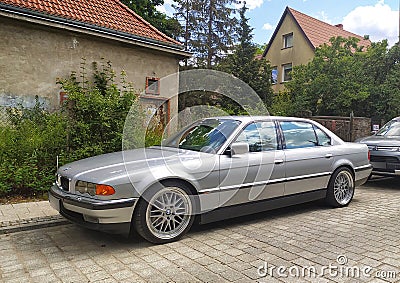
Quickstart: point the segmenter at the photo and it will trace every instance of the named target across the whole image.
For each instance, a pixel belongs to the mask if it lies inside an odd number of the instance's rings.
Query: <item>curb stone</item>
[[[40,217],[32,218],[28,219],[13,221],[8,221],[0,223],[0,234],[8,234],[17,232],[24,231],[39,229],[43,228],[56,226],[69,224],[70,222],[64,218],[60,215],[54,215],[56,216]]]

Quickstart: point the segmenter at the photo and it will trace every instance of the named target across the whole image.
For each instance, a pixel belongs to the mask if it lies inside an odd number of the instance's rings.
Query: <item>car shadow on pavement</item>
[[[262,221],[275,220],[280,218],[284,218],[296,215],[313,211],[332,209],[326,205],[323,200],[320,200],[307,203],[271,210],[239,217],[232,218],[220,221],[202,225],[196,224],[189,233],[199,233],[203,231],[210,231],[214,229],[229,228],[233,228],[244,224],[248,225],[255,224]]]
[[[288,217],[311,212],[333,209],[325,204],[324,200],[320,200],[307,203],[262,212],[239,217],[237,217],[207,224],[194,224],[190,231],[188,232],[188,236],[204,233],[205,231],[210,232],[221,229],[230,229],[242,225],[248,225],[255,224],[259,222],[268,222],[268,220],[284,219]],[[104,240],[104,245],[110,244],[113,246],[112,242],[116,242],[120,245],[126,245],[132,248],[136,246],[141,248],[154,246],[150,243],[149,243],[143,239],[135,232],[128,238],[121,235],[113,235],[96,231],[92,231],[82,227],[75,226],[82,230],[82,233],[87,233],[87,239],[95,238],[99,238],[99,233],[101,233]],[[356,199],[352,200],[356,202]]]
[[[368,188],[372,187],[375,189],[395,190],[399,191],[400,189],[400,177],[387,177],[377,176],[373,176],[372,178],[368,180],[369,181],[362,186],[364,188]]]

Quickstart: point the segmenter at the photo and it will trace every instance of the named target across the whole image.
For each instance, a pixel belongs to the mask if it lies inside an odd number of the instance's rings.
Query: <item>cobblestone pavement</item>
[[[0,282],[257,282],[400,282],[400,239],[399,235],[400,213],[400,189],[399,180],[385,179],[372,181],[357,190],[354,200],[349,207],[338,209],[328,209],[320,203],[307,204],[197,227],[179,242],[163,245],[152,245],[140,239],[127,240],[121,237],[90,231],[71,224],[0,235]],[[336,272],[327,269],[330,265],[337,266]],[[316,277],[322,273],[321,268],[326,274],[322,277]]]
[[[13,204],[0,205],[0,234],[16,232],[17,231],[31,230],[34,229],[58,225],[67,223],[67,221],[60,216],[57,211],[52,208],[47,201],[41,201],[37,202],[32,202]]]

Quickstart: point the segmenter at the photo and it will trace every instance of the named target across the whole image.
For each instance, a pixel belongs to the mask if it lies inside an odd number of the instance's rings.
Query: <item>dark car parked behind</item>
[[[400,117],[398,117],[393,119],[384,125],[377,133],[372,136],[366,137],[357,141],[368,145],[370,152],[371,157],[370,161],[373,167],[372,174],[376,175],[391,176],[400,176]]]

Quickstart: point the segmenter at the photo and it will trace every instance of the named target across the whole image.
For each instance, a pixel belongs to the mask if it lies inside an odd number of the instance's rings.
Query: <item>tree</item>
[[[330,45],[326,44],[316,49],[315,56],[311,62],[306,65],[293,67],[292,80],[285,84],[287,96],[279,96],[274,104],[279,104],[276,108],[289,115],[295,115],[300,112],[309,110],[314,115],[339,115],[348,116],[352,111],[355,115],[371,117],[376,121],[388,120],[400,114],[400,47],[396,45],[389,49],[387,41],[373,43],[366,49],[357,46],[357,39],[353,38],[346,39],[339,37],[330,39]]]
[[[265,44],[258,44],[256,45],[257,47],[256,55],[261,55],[259,56],[263,55],[263,54],[265,51],[268,45],[268,43],[263,43]]]
[[[175,38],[179,35],[181,28],[179,23],[176,19],[168,17],[164,14],[158,11],[157,11],[156,7],[160,6],[164,4],[164,0],[122,0],[120,1],[126,5],[136,13],[155,27],[167,35],[171,37]]]
[[[271,69],[266,60],[260,59],[256,59],[256,55],[258,50],[258,46],[252,42],[253,37],[252,32],[253,30],[248,23],[248,19],[245,15],[247,8],[244,4],[240,10],[240,15],[239,24],[237,28],[238,43],[235,47],[235,51],[222,60],[217,68],[220,70],[231,74],[245,82],[256,92],[267,106],[271,105],[272,92],[270,79]]]
[[[195,24],[195,19],[194,15],[195,15],[193,8],[193,1],[189,0],[174,0],[175,4],[172,4],[172,6],[175,10],[174,17],[179,22],[181,27],[180,32],[177,36],[184,44],[185,50],[189,50],[189,44],[191,36],[191,31]],[[184,65],[186,69],[188,66],[188,58],[184,58]]]
[[[370,106],[372,117],[378,121],[382,120],[387,121],[396,116],[400,116],[400,48],[398,44],[394,45],[392,48],[388,49],[387,40],[379,43],[374,43],[365,62],[365,67],[371,77],[371,95]]]
[[[232,50],[235,39],[235,35],[234,28],[237,24],[237,20],[233,15],[235,11],[233,5],[237,0],[173,0],[176,4],[174,6],[176,11],[175,16],[179,21],[183,22],[185,30],[181,37],[187,46],[187,50],[194,53],[194,60],[193,65],[197,67],[213,68],[223,57]]]
[[[292,99],[292,110],[290,114],[295,114],[300,111],[310,110],[315,115],[349,115],[352,111],[357,115],[363,115],[368,107],[368,99],[370,95],[370,90],[368,80],[365,76],[362,76],[366,53],[357,45],[358,39],[337,37],[330,40],[330,44],[326,44],[316,49],[315,56],[309,64],[295,67],[292,73],[292,80],[286,83],[285,87]]]

